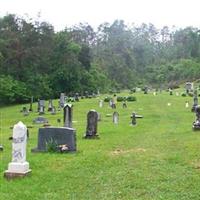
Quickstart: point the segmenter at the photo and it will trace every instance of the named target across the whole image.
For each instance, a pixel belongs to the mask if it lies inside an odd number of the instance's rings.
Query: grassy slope
[[[51,200],[69,199],[80,200],[85,199],[89,200],[102,199],[122,199],[126,200],[131,199],[163,199],[165,200],[200,199],[200,169],[200,133],[192,131],[191,127],[194,119],[194,114],[190,112],[190,108],[185,108],[185,101],[189,100],[191,106],[192,101],[192,97],[180,97],[172,96],[164,92],[155,97],[151,94],[145,95],[141,93],[135,93],[138,102],[128,103],[128,109],[122,109],[121,103],[118,103],[117,110],[120,115],[120,121],[119,125],[113,125],[111,117],[106,117],[106,113],[113,113],[113,110],[109,108],[105,103],[103,108],[98,108],[98,99],[94,99],[82,100],[78,103],[74,103],[74,121],[78,121],[74,125],[77,131],[77,142],[78,152],[74,154],[61,154],[39,153],[35,154],[30,152],[32,148],[36,146],[38,125],[34,125],[34,129],[30,129],[30,139],[28,143],[27,158],[33,173],[30,177],[7,182],[3,177],[3,173],[11,159],[11,142],[7,139],[13,132],[8,128],[20,120],[27,125],[32,125],[32,120],[39,114],[33,113],[28,117],[23,117],[19,111],[23,105],[1,108],[2,119],[1,120],[1,134],[0,143],[3,143],[5,148],[4,152],[0,152],[0,195],[1,199],[14,200],[24,199],[35,200]],[[85,132],[86,122],[86,114],[92,107],[101,113],[102,120],[99,124],[98,129],[100,136],[100,140],[86,140],[82,139]],[[145,117],[137,120],[138,123],[136,127],[130,127],[130,115],[133,110]],[[51,124],[57,126],[56,118],[62,118],[62,111],[55,116],[48,114],[44,115],[50,120]],[[173,104],[169,107],[166,105],[169,101]]]

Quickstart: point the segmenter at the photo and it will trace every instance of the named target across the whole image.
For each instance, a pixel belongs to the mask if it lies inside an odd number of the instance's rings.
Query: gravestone
[[[3,151],[3,145],[0,144],[0,151]]]
[[[75,93],[75,98],[74,96],[75,101],[77,101],[78,103],[79,99],[79,93]]]
[[[76,151],[76,133],[75,129],[71,128],[63,127],[49,127],[45,128],[39,128],[38,136],[38,140],[37,147],[31,150],[33,152],[44,152],[48,151],[49,144],[50,145],[55,145],[56,147],[56,151],[60,151],[60,146],[64,146],[67,147],[68,151]]]
[[[119,120],[119,116],[118,112],[114,112],[113,115],[113,122],[114,124],[118,124]]]
[[[65,102],[65,93],[61,93],[60,95],[60,99],[59,103],[61,108],[64,108]]]
[[[17,177],[23,177],[30,173],[31,171],[29,168],[29,164],[26,160],[26,154],[27,136],[27,128],[22,122],[18,122],[15,126],[14,124],[13,132],[12,153],[12,160],[9,164],[8,166],[8,170],[5,171],[4,176],[9,179],[11,179]]]
[[[41,124],[48,123],[48,120],[46,118],[39,116],[41,117],[37,117],[37,118],[33,120],[33,123],[37,124]]]
[[[54,115],[56,114],[56,107],[54,105],[52,108],[51,114]]]
[[[45,114],[45,100],[39,100],[39,115],[41,115]]]
[[[172,95],[173,95],[173,91],[170,87],[169,89],[169,94]]]
[[[136,124],[136,113],[134,111],[131,116],[132,121],[131,119],[131,125],[135,126]]]
[[[29,111],[32,112],[33,110],[32,106],[33,102],[33,97],[32,95],[31,99]]]
[[[99,107],[102,108],[103,106],[103,100],[99,100]]]
[[[101,121],[101,114],[97,112],[98,116],[98,121]]]
[[[193,122],[193,130],[200,130],[200,106],[198,106],[200,105],[196,106],[195,110],[196,114],[196,120],[197,121]]]
[[[67,104],[65,105],[63,111],[64,109],[64,127],[67,127],[72,128],[72,124],[73,110],[73,105],[71,104]]]
[[[37,106],[37,112],[41,111],[40,110],[40,99],[38,99]]]
[[[28,116],[29,114],[29,112],[27,108],[25,107],[23,107],[22,110],[22,112],[24,116]]]
[[[148,87],[146,85],[144,88],[144,94],[148,94]]]
[[[188,108],[189,106],[189,102],[187,100],[185,103],[185,107]]]
[[[186,94],[188,94],[193,91],[193,83],[190,82],[186,82],[185,86],[186,92]]]
[[[54,100],[50,99],[48,105],[48,111],[51,112],[53,108],[53,101]]]
[[[98,115],[96,111],[94,110],[90,110],[87,115],[87,125],[85,138],[87,139],[98,138],[97,131]]]
[[[124,99],[122,106],[123,108],[127,108],[127,105],[125,100]]]
[[[198,98],[197,94],[198,93],[194,94],[193,101],[193,105],[191,111],[194,112],[195,112],[196,107],[198,106]]]

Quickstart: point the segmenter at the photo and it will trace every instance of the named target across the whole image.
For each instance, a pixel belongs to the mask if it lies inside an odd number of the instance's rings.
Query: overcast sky
[[[39,11],[41,14],[41,19],[51,23],[55,28],[58,31],[70,26],[77,24],[80,22],[87,22],[94,27],[95,27],[104,22],[112,22],[116,19],[123,19],[127,23],[141,24],[142,22],[147,23],[152,23],[159,28],[165,25],[171,26],[184,27],[189,26],[200,27],[200,0],[0,0],[0,17],[4,16],[8,13],[16,14],[20,16],[25,16],[27,13],[31,18],[36,18]]]

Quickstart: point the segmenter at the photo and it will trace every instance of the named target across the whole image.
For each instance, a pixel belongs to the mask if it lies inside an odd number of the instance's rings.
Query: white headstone
[[[12,162],[10,162],[8,166],[8,170],[4,173],[7,174],[14,173],[25,174],[30,172],[31,171],[29,168],[29,164],[26,160],[26,153],[27,135],[27,127],[21,121],[14,125],[13,131],[13,135],[12,152]]]
[[[187,108],[189,107],[189,103],[187,101],[185,104],[186,109]]]
[[[99,103],[99,107],[102,108],[103,106],[103,100],[100,100]]]
[[[113,122],[114,124],[118,124],[119,118],[119,114],[116,112],[114,112],[113,115]]]

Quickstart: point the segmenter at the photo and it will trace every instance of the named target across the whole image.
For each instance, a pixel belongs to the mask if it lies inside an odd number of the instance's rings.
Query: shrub
[[[117,99],[118,102],[122,102],[122,101],[126,100],[126,97],[124,97],[118,96]]]
[[[129,96],[125,99],[128,101],[136,101],[136,97],[132,96]]]
[[[111,97],[105,97],[104,102],[109,102],[111,99]]]
[[[181,94],[182,97],[186,97],[186,94],[184,93]]]

